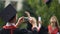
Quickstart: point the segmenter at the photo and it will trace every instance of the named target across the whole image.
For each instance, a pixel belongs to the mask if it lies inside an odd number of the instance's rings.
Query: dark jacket
[[[39,34],[48,34],[48,28],[47,28],[43,26],[42,25],[38,33]]]
[[[13,30],[12,33],[15,34],[32,34],[32,32],[27,30],[28,29],[21,29],[17,28]],[[11,29],[2,29],[4,28],[0,29],[0,34],[11,34]]]
[[[32,31],[32,28],[31,30],[32,26],[28,21],[27,25],[27,29],[33,32],[33,34],[48,34],[48,28],[47,27],[41,26],[41,30],[40,28],[39,33],[35,27]]]

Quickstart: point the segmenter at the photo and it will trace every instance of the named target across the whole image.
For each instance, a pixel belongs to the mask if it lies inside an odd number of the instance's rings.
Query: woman
[[[50,24],[48,26],[48,33],[51,34],[57,34],[59,29],[59,26],[58,21],[56,17],[57,16],[52,16],[50,19]]]

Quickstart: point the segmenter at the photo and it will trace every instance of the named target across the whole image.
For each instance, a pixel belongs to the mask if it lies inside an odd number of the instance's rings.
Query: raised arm
[[[31,17],[29,12],[26,11],[25,13],[27,14],[29,21],[32,25],[32,29],[35,27],[37,27],[37,19],[36,21],[35,17]]]

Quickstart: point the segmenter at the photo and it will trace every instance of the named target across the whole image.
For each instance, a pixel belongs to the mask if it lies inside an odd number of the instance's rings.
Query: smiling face
[[[50,20],[51,23],[56,23],[57,22],[57,18],[54,16],[52,16]]]

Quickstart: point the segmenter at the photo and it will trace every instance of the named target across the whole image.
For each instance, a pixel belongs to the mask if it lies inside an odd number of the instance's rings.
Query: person
[[[35,18],[36,17],[31,17],[29,12],[25,11],[26,15],[27,14],[29,21],[29,22],[32,26],[31,29],[34,29],[32,28],[37,27],[37,23],[35,22],[37,22]]]
[[[2,19],[6,24],[6,25],[5,24],[1,30],[0,28],[0,34],[33,34],[31,32],[26,29],[21,29],[17,27],[21,24],[22,21],[23,23],[23,17],[21,17],[19,18],[17,24],[16,22],[17,16],[17,12],[14,7],[10,4],[1,12],[0,11],[0,16]],[[6,22],[7,22],[8,23],[6,23]]]
[[[40,16],[39,16],[38,20],[38,24],[37,28],[38,34],[48,34],[48,30],[47,27],[43,26],[42,23],[43,23]]]
[[[47,31],[46,30],[48,29],[43,26],[42,25],[42,21],[38,21],[38,27],[37,24],[37,20],[33,17],[31,17],[29,12],[26,11],[25,13],[26,13],[30,20],[28,23],[27,29],[29,30],[30,28],[31,32],[32,30],[34,34],[47,34]]]
[[[27,24],[27,29],[33,32],[33,34],[38,34],[37,29],[37,21],[34,16],[33,18],[28,11],[25,11],[26,14],[29,20]]]
[[[59,30],[59,24],[56,16],[53,15],[50,19],[50,24],[48,26],[48,33],[51,34],[57,34]]]

